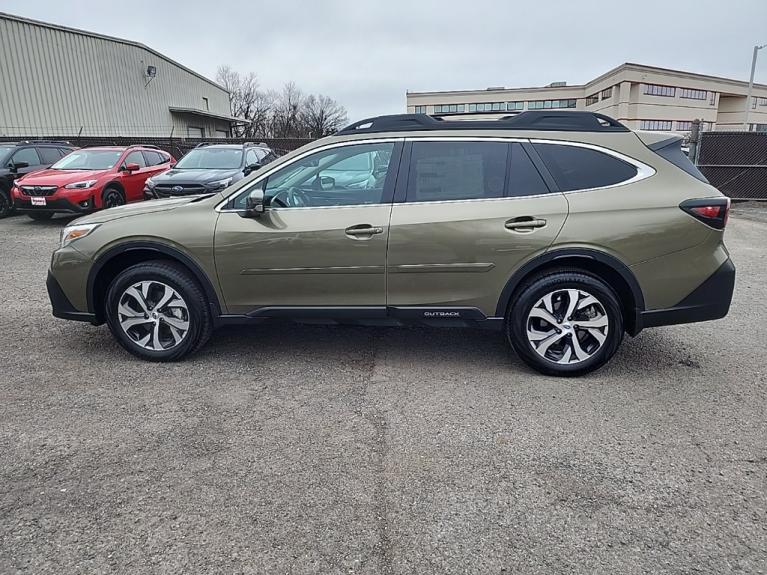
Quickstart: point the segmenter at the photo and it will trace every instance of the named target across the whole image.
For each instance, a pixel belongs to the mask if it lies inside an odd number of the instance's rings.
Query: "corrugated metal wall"
[[[161,136],[169,134],[174,124],[176,136],[184,136],[191,117],[170,114],[168,106],[205,110],[204,98],[208,98],[209,112],[229,116],[228,95],[225,90],[144,48],[112,40],[17,20],[0,15],[0,135],[31,135],[40,134],[69,136],[76,135],[82,126],[83,135]],[[206,128],[206,136],[215,134],[215,129],[228,129],[227,122],[193,116],[191,125]],[[145,69],[151,65],[157,68],[156,77],[146,86]]]

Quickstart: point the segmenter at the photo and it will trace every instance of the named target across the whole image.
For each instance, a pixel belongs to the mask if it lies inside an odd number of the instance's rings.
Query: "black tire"
[[[126,202],[124,194],[117,188],[113,186],[107,186],[102,193],[102,208],[105,209],[125,205]]]
[[[570,377],[580,376],[599,369],[615,354],[622,340],[624,332],[622,309],[618,297],[609,285],[597,277],[581,270],[573,269],[560,269],[541,274],[521,287],[507,312],[506,325],[507,338],[512,347],[523,361],[535,370],[547,375]],[[554,327],[557,335],[565,333],[556,343],[562,350],[559,359],[565,359],[566,347],[575,356],[572,338],[578,338],[578,348],[585,351],[589,345],[593,348],[600,343],[583,328],[578,329],[577,321],[589,321],[588,317],[579,314],[589,313],[607,316],[606,336],[600,346],[588,358],[572,363],[560,364],[551,357],[542,356],[528,337],[528,322],[536,321],[529,318],[530,311],[549,293],[568,289],[580,290],[594,297],[602,309],[596,305],[574,313],[572,322],[564,317],[565,297],[567,293],[555,295],[553,301],[554,316],[563,322]],[[543,350],[546,355],[555,356],[558,352],[553,343],[549,351]],[[542,325],[548,328],[549,324],[544,321]]]
[[[105,308],[107,323],[113,335],[124,348],[134,355],[146,360],[163,362],[176,361],[201,348],[211,336],[213,329],[212,319],[203,290],[184,267],[177,263],[160,260],[154,260],[132,266],[120,273],[113,281],[108,289]],[[181,342],[168,349],[158,350],[145,348],[127,334],[121,325],[118,310],[120,299],[130,287],[142,281],[159,282],[168,286],[177,292],[186,304],[188,328]]]
[[[0,188],[0,219],[4,218],[10,215],[13,211],[13,206],[10,197],[9,193],[5,188]]]
[[[53,216],[55,212],[28,212],[27,214],[30,219],[37,221],[45,221],[50,220]]]

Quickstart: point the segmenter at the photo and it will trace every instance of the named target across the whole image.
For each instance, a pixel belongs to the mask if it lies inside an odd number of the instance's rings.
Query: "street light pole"
[[[763,45],[755,45],[753,49],[753,54],[752,58],[750,79],[748,88],[744,118],[743,127],[743,131],[748,131],[748,123],[751,106],[752,92],[756,65],[758,53],[759,50],[767,47],[767,43]]]

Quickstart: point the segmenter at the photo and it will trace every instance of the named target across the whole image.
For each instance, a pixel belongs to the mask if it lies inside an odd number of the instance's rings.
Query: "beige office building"
[[[520,88],[493,87],[482,90],[472,90],[407,93],[407,112],[422,113],[453,119],[495,119],[525,110],[581,110],[599,112],[617,119],[633,129],[668,131],[689,133],[693,120],[700,119],[705,130],[742,130],[746,119],[746,106],[748,82],[675,70],[625,63],[582,85],[569,86],[562,82],[555,82],[546,87]],[[767,131],[767,84],[754,84],[747,124],[747,130]]]

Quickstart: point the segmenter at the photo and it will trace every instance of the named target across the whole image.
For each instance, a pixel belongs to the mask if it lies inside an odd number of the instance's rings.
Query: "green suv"
[[[364,120],[288,154],[223,191],[112,208],[75,221],[62,230],[60,248],[54,252],[47,287],[56,317],[108,324],[113,336],[130,352],[147,360],[174,361],[202,347],[217,326],[283,320],[381,325],[419,324],[502,329],[515,352],[533,368],[546,374],[572,376],[598,369],[615,353],[625,333],[635,336],[645,327],[718,319],[728,314],[736,274],[722,239],[730,201],[711,186],[682,153],[678,135],[634,132],[609,117],[588,112],[535,110],[497,121],[444,121],[424,115],[385,116]]]

